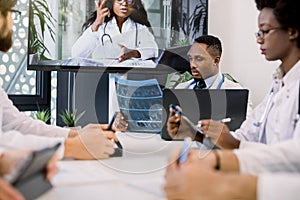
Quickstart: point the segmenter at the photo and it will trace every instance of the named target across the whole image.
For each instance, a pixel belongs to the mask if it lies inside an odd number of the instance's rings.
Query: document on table
[[[122,62],[118,62],[118,58],[95,59],[78,57],[74,57],[76,58],[71,58],[66,60],[54,61],[47,61],[48,65],[57,65],[59,64],[63,66],[78,66],[99,67],[119,67],[140,68],[154,68],[156,67],[156,63],[154,61],[150,60],[146,60],[138,59],[134,58],[126,60]],[[43,60],[44,64],[46,63]]]
[[[101,161],[61,161],[63,162],[58,162],[59,171],[54,177],[52,180],[52,184],[55,186],[63,186],[80,185],[91,184],[108,181],[112,181],[119,180],[119,178],[108,172],[103,167]]]
[[[151,60],[132,59],[129,59],[122,62],[120,62],[116,59],[102,59],[104,60],[100,60],[103,62],[104,66],[111,67],[121,67],[138,68],[155,68],[156,66],[155,62],[154,62]]]

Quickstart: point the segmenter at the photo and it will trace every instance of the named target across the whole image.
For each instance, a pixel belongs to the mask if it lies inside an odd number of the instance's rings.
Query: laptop
[[[156,61],[157,67],[162,66],[167,66],[175,70],[183,72],[186,71],[190,71],[190,65],[189,60],[187,56],[187,54],[191,46],[192,45],[186,45],[188,46],[171,47],[163,50],[160,55]]]
[[[203,90],[181,89],[163,89],[163,112],[161,138],[167,140],[172,140],[167,131],[167,122],[169,115],[169,105],[172,104],[181,106],[183,115],[187,117],[195,124],[202,119],[208,119],[219,120],[230,117],[232,122],[226,123],[230,130],[233,131],[239,128],[242,123],[246,118],[248,95],[249,91],[246,89],[217,89]]]

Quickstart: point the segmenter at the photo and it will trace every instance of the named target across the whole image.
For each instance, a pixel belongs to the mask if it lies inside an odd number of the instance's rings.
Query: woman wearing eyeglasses
[[[282,6],[275,9],[276,1],[272,0],[257,0],[257,6],[260,11],[258,19],[258,26],[259,30],[256,34],[258,44],[262,55],[269,61],[278,60],[282,62],[273,75],[273,82],[271,87],[263,102],[259,104],[245,122],[241,125],[240,129],[230,133],[226,125],[214,121],[206,120],[200,121],[204,134],[210,137],[216,145],[222,148],[228,149],[260,146],[263,144],[274,144],[288,140],[300,136],[299,131],[296,131],[296,127],[299,122],[300,107],[299,109],[300,64],[299,60],[300,56],[300,35],[299,19],[297,15],[293,18],[292,11],[285,11],[286,13],[281,14],[281,9],[284,5],[285,1],[283,1]]]
[[[158,53],[158,48],[152,33],[150,22],[148,21],[147,14],[141,1],[142,0],[104,0],[96,2],[97,9],[91,16],[83,26],[84,32],[72,47],[72,57],[78,57],[107,58],[117,58],[120,62],[132,58],[149,59],[147,58],[157,57]]]
[[[243,142],[237,143],[240,147],[253,147],[233,151],[219,151],[205,152],[197,150],[190,150],[186,161],[180,166],[177,161],[181,151],[174,152],[170,157],[169,164],[165,177],[167,182],[164,188],[168,199],[254,199],[265,200],[299,199],[300,193],[300,124],[299,119],[300,91],[300,20],[299,16],[300,0],[255,0],[259,11],[257,41],[262,54],[268,61],[279,60],[281,63],[276,73],[270,93],[258,107],[254,109],[252,119],[247,119],[241,128],[240,137]],[[219,123],[209,124],[211,121],[203,121],[202,125],[205,133],[217,130],[221,132],[220,139],[216,138],[216,143],[220,145],[227,144],[222,148],[231,148],[238,147],[233,143],[229,143],[227,139],[232,137],[225,126]],[[252,145],[247,145],[247,141],[253,141]],[[257,147],[261,143],[271,144]]]

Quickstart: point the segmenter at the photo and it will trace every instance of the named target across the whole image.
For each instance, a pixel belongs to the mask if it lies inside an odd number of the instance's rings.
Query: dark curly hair
[[[0,9],[1,13],[3,16],[7,16],[7,12],[15,6],[17,2],[17,0],[0,0]]]
[[[280,24],[283,29],[292,28],[296,29],[299,33],[300,35],[300,24],[299,15],[298,13],[300,9],[300,1],[298,0],[255,0],[256,4],[258,10],[261,10],[266,7],[274,9],[273,12],[277,20]],[[297,44],[300,49],[300,37],[298,37],[297,40]]]
[[[130,18],[135,22],[146,26],[151,29],[151,25],[148,19],[147,13],[141,1],[142,0],[134,0],[134,4],[132,6],[133,10],[131,15],[128,17]],[[115,0],[107,0],[106,5],[107,8],[109,8],[111,15],[110,13],[110,17],[106,17],[104,21],[107,22],[111,20],[115,15],[115,14],[113,11],[113,7]],[[84,30],[91,26],[94,21],[95,21],[97,13],[97,11],[94,11],[90,16],[87,21],[83,24],[82,29]]]

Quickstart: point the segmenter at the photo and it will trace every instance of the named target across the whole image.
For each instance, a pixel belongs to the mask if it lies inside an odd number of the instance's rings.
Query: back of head
[[[17,1],[18,0],[0,0],[0,9],[1,15],[6,16],[8,11],[16,5]]]
[[[300,22],[299,18],[300,2],[299,0],[255,0],[256,4],[258,10],[261,10],[266,7],[274,9],[274,14],[277,20],[280,24],[283,29],[292,28],[296,29],[300,35]],[[300,37],[298,37],[297,40],[298,47],[300,48]]]
[[[222,45],[220,39],[214,36],[210,35],[203,35],[195,39],[195,42],[208,45],[207,46],[207,50],[210,54],[214,56],[218,56],[221,57],[222,51]]]

